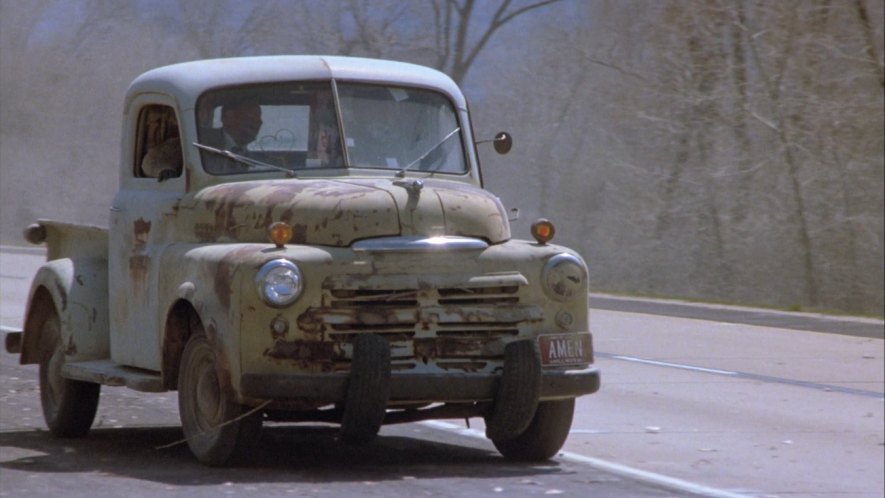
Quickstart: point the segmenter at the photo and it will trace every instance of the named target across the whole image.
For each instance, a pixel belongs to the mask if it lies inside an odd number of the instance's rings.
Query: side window
[[[168,106],[155,104],[142,107],[139,116],[136,146],[134,172],[136,177],[156,178],[160,181],[180,176],[182,171],[183,160],[181,143],[177,119],[173,108]]]

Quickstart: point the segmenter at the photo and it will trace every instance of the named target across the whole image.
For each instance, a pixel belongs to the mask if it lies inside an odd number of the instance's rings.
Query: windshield
[[[331,83],[301,83],[295,84],[250,86],[225,89],[210,92],[201,97],[196,108],[199,127],[199,142],[204,169],[213,174],[234,174],[258,171],[293,170],[308,168],[342,167],[344,163],[341,153],[338,122],[334,108]]]
[[[337,84],[343,127],[338,120],[332,83],[320,83],[291,83],[228,88],[207,92],[198,102],[199,143],[204,168],[211,174],[234,174],[265,171],[352,167],[388,169],[399,172],[406,170],[428,171],[460,174],[466,171],[459,124],[451,102],[442,95],[428,90],[360,84]]]
[[[465,169],[464,157],[457,118],[450,101],[442,95],[431,91],[407,88],[350,84],[339,84],[338,89],[342,115],[345,125],[346,143],[350,164],[355,167],[392,169],[398,171],[406,169],[450,173],[463,173]]]

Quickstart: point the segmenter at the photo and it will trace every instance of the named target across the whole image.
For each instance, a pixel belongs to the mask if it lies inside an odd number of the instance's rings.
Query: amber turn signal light
[[[281,248],[292,239],[293,234],[293,230],[291,226],[284,222],[274,222],[269,228],[269,238],[276,246]]]
[[[539,244],[543,245],[552,240],[555,234],[555,228],[552,222],[545,219],[541,219],[532,224],[531,229],[532,236]]]

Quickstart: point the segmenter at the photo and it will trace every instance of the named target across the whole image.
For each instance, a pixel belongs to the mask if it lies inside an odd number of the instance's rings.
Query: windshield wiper
[[[229,159],[245,166],[250,169],[255,167],[264,168],[268,168],[281,171],[286,173],[290,176],[294,176],[294,171],[290,169],[284,168],[251,158],[237,154],[229,150],[216,148],[195,142],[191,144],[200,149]]]
[[[440,141],[421,155],[416,159],[400,170],[396,174],[397,177],[404,177],[405,172],[424,159],[444,143],[451,137],[460,131],[460,127],[456,127],[455,129],[450,132]]]

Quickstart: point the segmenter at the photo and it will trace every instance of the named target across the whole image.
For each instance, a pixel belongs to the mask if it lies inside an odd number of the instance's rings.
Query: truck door
[[[162,327],[168,301],[163,299],[158,290],[160,257],[173,239],[171,232],[176,214],[175,207],[186,190],[179,119],[169,98],[161,95],[142,94],[129,105],[125,118],[122,143],[120,188],[113,202],[110,213],[109,262],[110,336],[111,358],[118,363],[153,370],[160,370]]]

